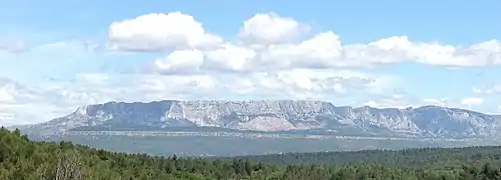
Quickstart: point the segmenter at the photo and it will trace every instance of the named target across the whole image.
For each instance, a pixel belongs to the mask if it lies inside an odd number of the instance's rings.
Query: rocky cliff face
[[[336,132],[342,134],[343,130],[366,132],[377,134],[383,132],[420,136],[455,137],[490,136],[501,134],[501,123],[499,117],[461,109],[457,109],[434,106],[427,106],[416,108],[398,109],[394,108],[382,109],[373,108],[365,106],[356,108],[348,107],[337,107],[328,102],[316,101],[295,101],[289,100],[275,101],[177,101],[168,100],[146,103],[123,103],[111,102],[103,104],[83,106],[70,115],[32,126],[27,129],[31,131],[46,132],[58,132],[70,130],[96,129],[113,130],[155,130],[180,127],[210,127],[240,130],[269,131],[293,131],[310,130]]]

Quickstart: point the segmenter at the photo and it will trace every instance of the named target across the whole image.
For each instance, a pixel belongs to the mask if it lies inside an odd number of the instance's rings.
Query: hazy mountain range
[[[329,102],[282,100],[277,101],[267,100],[243,101],[187,101],[165,100],[146,103],[138,102],[131,103],[113,102],[79,107],[76,111],[66,116],[58,118],[40,124],[18,127],[24,131],[31,133],[54,134],[70,131],[137,131],[182,130],[239,131],[290,132],[303,133],[326,133],[343,135],[350,134],[378,135],[387,136],[448,137],[489,137],[501,135],[501,117],[497,115],[492,115],[461,109],[433,106],[427,106],[403,109],[391,108],[379,109],[366,106],[356,108],[347,106],[335,106]]]

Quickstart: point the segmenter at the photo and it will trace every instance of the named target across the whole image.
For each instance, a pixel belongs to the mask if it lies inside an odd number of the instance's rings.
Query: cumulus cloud
[[[310,26],[288,17],[283,17],[275,13],[259,13],[244,22],[236,37],[244,43],[234,42],[224,42],[219,36],[208,33],[198,21],[192,16],[178,12],[162,14],[147,14],[131,19],[114,22],[109,29],[109,38],[115,49],[126,51],[154,51],[198,49],[204,54],[203,63],[196,63],[201,68],[221,68],[235,70],[266,69],[309,68],[324,69],[346,67],[365,67],[396,63],[407,61],[438,66],[459,67],[501,65],[501,42],[497,40],[490,40],[466,46],[458,46],[433,42],[422,42],[412,41],[406,36],[395,36],[384,38],[365,44],[343,44],[338,34],[333,31],[320,32],[310,37],[304,38],[311,30]],[[193,65],[188,59],[181,62]],[[158,63],[160,69],[164,67],[162,63]],[[177,61],[170,58],[165,60]],[[200,59],[191,59],[198,62]],[[192,53],[200,53],[196,51]]]
[[[195,50],[179,50],[173,52],[164,58],[161,58],[154,61],[154,67],[163,73],[178,73],[194,71],[198,71],[203,64],[204,59],[204,55],[201,51]]]
[[[371,66],[409,61],[431,65],[461,67],[497,65],[501,64],[501,43],[495,39],[466,46],[457,46],[432,42],[413,42],[406,36],[396,36],[385,38],[366,44],[342,44],[338,35],[332,31],[321,32],[308,39],[305,39],[297,44],[293,43],[300,35],[310,30],[309,26],[287,17],[282,17],[275,13],[262,13],[255,15],[244,22],[237,37],[247,43],[266,45],[257,51],[255,46],[250,46],[239,47],[239,51],[249,54],[259,53],[255,55],[248,55],[237,60],[240,64],[226,65],[232,67],[248,66],[257,68],[271,65],[282,68],[299,67],[308,67],[323,68]],[[167,49],[206,47],[210,46],[216,48],[223,40],[217,36],[207,33],[199,22],[192,16],[178,12],[163,14],[147,14],[132,19],[115,22],[110,26],[109,37],[115,48],[127,51],[163,51]],[[228,51],[237,49],[228,49],[236,45],[226,45],[217,50],[212,50],[217,52]],[[205,60],[210,62],[210,57]],[[234,63],[232,60],[227,63]]]
[[[249,19],[245,21],[237,36],[245,42],[251,44],[262,44],[266,45],[271,44],[278,44],[292,42],[299,36],[309,31],[310,27],[295,20],[291,18],[287,17],[282,17],[275,13],[258,13]]]
[[[207,46],[212,46],[220,43],[223,40],[219,37],[206,32],[201,23],[191,16],[180,12],[172,12],[170,13],[155,13],[143,15],[130,19],[114,22],[109,26],[109,39],[112,44],[111,47],[114,49],[128,51],[163,51],[181,48],[199,48]]]

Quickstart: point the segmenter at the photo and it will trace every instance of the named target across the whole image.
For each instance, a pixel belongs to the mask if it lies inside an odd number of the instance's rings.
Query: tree
[[[70,149],[66,150],[60,150],[57,154],[58,158],[58,162],[56,168],[56,180],[79,180],[83,179],[83,170],[81,156],[79,152],[77,150],[73,149]]]

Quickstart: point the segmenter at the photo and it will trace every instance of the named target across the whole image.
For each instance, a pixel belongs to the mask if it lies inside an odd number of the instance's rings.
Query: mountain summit
[[[319,101],[269,100],[234,101],[187,101],[165,100],[146,103],[138,102],[131,103],[113,102],[79,107],[76,111],[66,116],[42,123],[25,127],[28,131],[41,133],[90,130],[109,131],[166,130],[174,128],[216,128],[241,131],[292,132],[327,132],[342,135],[350,134],[393,135],[440,137],[487,137],[501,134],[501,120],[498,116],[485,114],[468,110],[435,106],[427,106],[403,109],[391,108],[379,109],[366,106],[355,108],[347,106],[335,106],[328,102]]]

